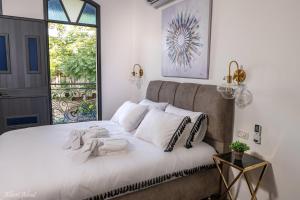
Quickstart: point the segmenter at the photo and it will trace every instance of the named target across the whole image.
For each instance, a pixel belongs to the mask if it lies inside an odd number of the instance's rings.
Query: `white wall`
[[[135,62],[135,53],[134,48],[135,36],[134,17],[135,15],[134,10],[135,2],[132,0],[97,0],[95,1],[101,5],[101,39],[102,43],[101,47],[102,55],[101,53],[102,61],[102,83],[103,119],[109,119],[122,102],[126,100],[137,100],[138,95],[136,86],[129,81],[130,74],[132,67]],[[43,19],[43,0],[3,0],[3,11],[5,15]]]
[[[43,19],[43,0],[2,0],[3,4],[3,14],[6,15],[14,16],[25,17],[40,19]]]
[[[103,119],[109,119],[120,105],[127,100],[136,100],[138,95],[136,86],[132,84],[129,80],[132,67],[135,62],[135,57],[134,46],[135,42],[134,23],[134,0],[100,0],[96,1],[101,5],[101,23],[102,59],[102,87],[103,91],[102,95],[103,105]]]
[[[215,0],[213,7],[212,38],[210,76],[210,80],[203,80],[171,78],[161,77],[161,10],[156,10],[147,5],[144,1],[136,0],[137,23],[137,56],[139,62],[145,67],[146,83],[151,80],[157,79],[170,80],[182,82],[193,82],[207,84],[217,84],[221,82],[226,70],[226,66],[231,59],[236,59],[245,66],[248,76],[247,84],[254,96],[254,102],[244,110],[236,109],[235,122],[235,130],[243,129],[250,132],[250,140],[246,142],[251,146],[252,152],[263,157],[272,163],[272,167],[268,171],[258,196],[259,199],[298,199],[300,195],[299,187],[300,183],[300,174],[296,172],[300,166],[298,142],[300,138],[297,125],[300,118],[300,94],[299,89],[300,83],[299,72],[300,59],[298,55],[300,51],[300,22],[300,0],[292,0]],[[257,145],[252,142],[253,132],[255,122],[263,125],[262,145]],[[239,199],[249,199],[248,190],[243,180],[240,190]],[[144,84],[142,97],[148,84]]]

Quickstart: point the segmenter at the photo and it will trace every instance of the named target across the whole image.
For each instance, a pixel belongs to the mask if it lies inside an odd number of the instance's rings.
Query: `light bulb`
[[[251,92],[249,91],[245,85],[241,85],[236,91],[236,96],[235,101],[236,105],[240,108],[244,108],[250,104],[253,100],[253,96]]]

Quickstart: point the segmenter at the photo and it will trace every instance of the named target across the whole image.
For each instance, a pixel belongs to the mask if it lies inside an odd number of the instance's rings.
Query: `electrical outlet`
[[[242,139],[247,140],[249,139],[249,132],[248,132],[244,130],[241,130],[241,128],[238,132],[238,137]]]

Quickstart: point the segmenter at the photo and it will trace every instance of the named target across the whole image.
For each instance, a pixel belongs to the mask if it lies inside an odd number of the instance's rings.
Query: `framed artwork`
[[[162,38],[163,42],[162,69],[162,75],[166,77],[177,77],[188,78],[209,79],[209,64],[211,20],[212,6],[212,0],[186,0],[167,8],[162,11]]]

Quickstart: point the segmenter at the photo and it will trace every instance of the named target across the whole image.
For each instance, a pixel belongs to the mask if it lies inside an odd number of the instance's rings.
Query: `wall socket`
[[[261,138],[262,126],[257,124],[255,124],[254,132],[254,136],[253,141],[257,144],[261,144]]]
[[[247,140],[249,139],[249,132],[248,132],[244,130],[240,130],[242,129],[238,130],[238,137],[242,139]]]

